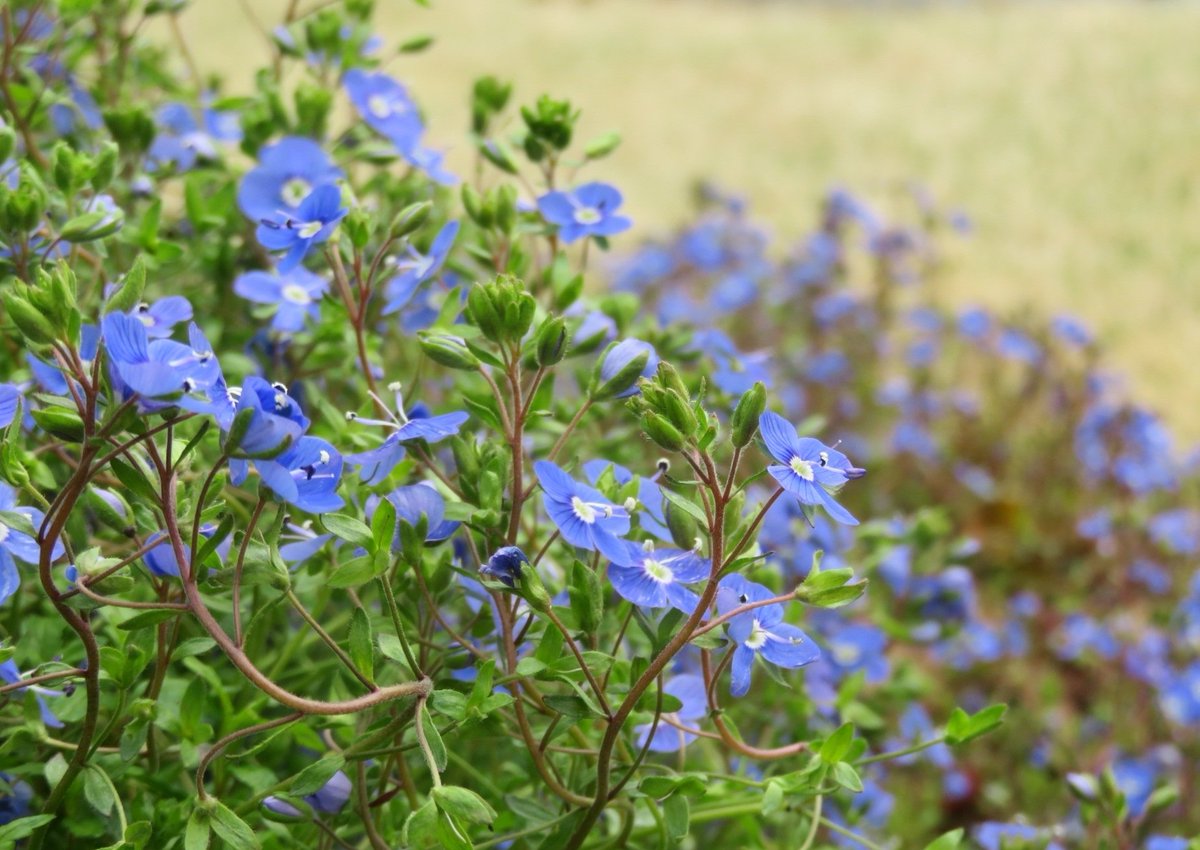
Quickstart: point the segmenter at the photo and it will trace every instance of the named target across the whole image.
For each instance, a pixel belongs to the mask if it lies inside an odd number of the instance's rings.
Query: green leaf
[[[197,808],[192,813],[187,823],[184,838],[184,850],[205,850],[209,847],[210,839],[211,822],[208,810]]]
[[[437,846],[436,829],[438,818],[438,810],[434,801],[430,800],[408,816],[402,832],[402,845],[417,850],[423,850]]]
[[[445,745],[433,721],[426,704],[422,701],[419,720],[425,735],[435,764],[440,774],[445,771],[448,761],[448,757]]]
[[[694,503],[682,496],[666,488],[662,488],[663,495],[666,500],[685,512],[700,523],[702,528],[708,528],[708,520],[701,508]]]
[[[832,772],[835,780],[840,785],[856,793],[863,791],[863,785],[861,779],[853,766],[846,762],[839,762],[833,765]]]
[[[384,498],[379,501],[372,518],[370,527],[374,546],[369,551],[387,551],[391,548],[396,532],[396,508],[389,499]]]
[[[121,758],[125,761],[131,761],[137,757],[145,745],[149,731],[149,723],[146,719],[137,718],[126,725],[121,734],[119,744]]]
[[[845,723],[825,740],[821,747],[819,752],[821,760],[828,764],[835,764],[843,761],[850,750],[855,730],[851,724]]]
[[[0,847],[10,847],[15,846],[16,841],[29,836],[40,827],[51,822],[56,818],[52,815],[33,815],[14,820],[0,827]]]
[[[663,815],[668,835],[674,840],[678,841],[687,836],[689,830],[690,808],[687,796],[676,794],[668,798],[663,804]]]
[[[433,789],[431,794],[438,807],[447,814],[470,823],[489,825],[496,819],[497,813],[481,796],[466,788],[454,786],[440,786]]]
[[[537,660],[548,666],[552,665],[564,656],[564,639],[562,633],[555,627],[548,625],[533,656]]]
[[[94,764],[88,764],[83,773],[83,779],[84,795],[88,802],[97,812],[106,817],[111,815],[116,799],[107,777],[102,768]]]
[[[576,696],[568,695],[551,695],[544,697],[545,704],[553,710],[558,712],[570,720],[578,720],[597,715],[593,712],[591,706],[584,700]]]
[[[924,850],[956,850],[961,844],[964,834],[964,830],[960,828],[943,834],[927,845]]]
[[[994,704],[970,716],[963,710],[957,707],[952,713],[946,726],[946,742],[952,745],[960,745],[983,735],[997,728],[1002,724],[1007,708],[1006,704]]]
[[[218,801],[212,813],[212,829],[234,850],[258,850],[261,846],[253,831],[237,814]]]
[[[761,808],[761,812],[763,816],[770,816],[778,812],[783,808],[785,796],[784,791],[783,784],[779,781],[773,779],[767,782],[764,792]]]
[[[325,583],[328,587],[337,588],[345,588],[354,587],[366,583],[375,577],[377,573],[373,559],[369,554],[353,559],[342,564],[328,576]]]
[[[147,610],[133,616],[117,625],[118,630],[131,631],[146,628],[150,628],[179,616],[182,611],[170,609],[162,609],[158,610]]]
[[[381,653],[390,660],[401,663],[407,663],[407,659],[404,653],[402,644],[398,637],[389,633],[385,632],[379,634],[376,639]]]
[[[289,793],[302,797],[314,793],[322,788],[345,764],[345,758],[339,753],[330,753],[307,767],[295,776],[288,787]]]
[[[349,630],[349,654],[356,667],[365,675],[368,680],[373,680],[374,675],[373,656],[372,631],[369,618],[363,608],[355,608],[352,617]]]
[[[323,514],[319,521],[325,530],[340,539],[370,551],[374,551],[374,539],[371,529],[358,519],[349,516],[338,514]]]

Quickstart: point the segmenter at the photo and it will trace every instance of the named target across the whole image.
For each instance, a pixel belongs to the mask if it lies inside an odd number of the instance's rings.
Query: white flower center
[[[324,224],[319,221],[311,221],[303,224],[298,230],[300,237],[306,239],[310,239],[316,236]]]
[[[156,323],[154,317],[146,313],[141,313],[136,317],[147,327],[154,327]]]
[[[576,223],[583,225],[588,225],[598,223],[602,217],[600,211],[592,207],[580,207],[574,213],[574,219]]]
[[[673,572],[667,565],[660,561],[650,558],[646,558],[643,562],[643,568],[648,576],[660,584],[668,584],[672,582],[674,578]]]
[[[798,457],[793,457],[790,463],[791,469],[800,477],[805,480],[810,482],[814,480],[813,464],[809,461],[804,460]]]
[[[597,516],[597,512],[593,506],[585,502],[579,496],[573,496],[571,502],[571,506],[574,513],[580,520],[589,525],[595,523]]]
[[[307,291],[299,285],[294,283],[285,285],[282,290],[282,296],[284,300],[299,305],[306,305],[310,303],[311,299]]]
[[[281,192],[282,198],[287,205],[293,207],[297,206],[310,194],[312,187],[305,179],[295,177],[288,180],[283,186]]]
[[[858,647],[851,644],[834,644],[832,647],[832,654],[836,662],[842,666],[852,666],[858,663],[861,657],[861,653]]]
[[[393,104],[388,98],[380,94],[376,94],[369,97],[367,103],[368,111],[374,116],[381,119],[389,117],[393,111]]]
[[[745,642],[745,646],[753,650],[757,650],[766,644],[770,634],[762,627],[757,619],[755,619],[753,625],[751,633]]]

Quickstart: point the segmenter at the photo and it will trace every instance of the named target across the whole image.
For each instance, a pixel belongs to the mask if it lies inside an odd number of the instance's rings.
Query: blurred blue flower
[[[287,333],[300,332],[309,321],[316,319],[319,313],[319,302],[328,289],[328,280],[299,266],[284,274],[261,271],[245,272],[236,278],[233,285],[234,292],[240,296],[256,303],[277,305],[270,326],[272,330]]]
[[[239,187],[237,197],[239,207],[246,216],[255,222],[278,217],[299,218],[300,206],[318,187],[335,185],[344,174],[331,160],[319,144],[309,139],[289,136],[274,144],[264,147],[259,154],[259,164],[245,175]]]

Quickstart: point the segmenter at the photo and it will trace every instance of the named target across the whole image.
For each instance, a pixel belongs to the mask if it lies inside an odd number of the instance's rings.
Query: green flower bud
[[[694,435],[699,423],[690,402],[675,391],[666,391],[662,394],[661,402],[656,405],[657,410],[682,434],[686,437]]]
[[[474,370],[480,365],[480,361],[467,347],[461,338],[445,334],[420,334],[418,338],[419,344],[423,352],[435,362],[453,369],[466,370]]]
[[[327,88],[302,82],[294,92],[294,101],[297,118],[297,127],[301,134],[320,138],[324,136],[333,103],[333,93]]]
[[[765,409],[767,397],[765,387],[762,382],[757,382],[741,396],[731,418],[731,441],[736,448],[743,448],[751,442],[758,430],[759,420]]]
[[[15,133],[10,126],[0,126],[0,161],[6,161],[12,154],[15,149],[16,140]]]
[[[348,236],[353,247],[358,250],[362,249],[369,243],[372,227],[372,219],[368,213],[360,208],[355,208],[350,211],[342,221],[342,229]]]
[[[565,320],[561,317],[549,317],[540,326],[535,337],[536,362],[539,367],[546,367],[554,365],[563,360],[567,347],[568,337]]]
[[[513,175],[517,175],[519,171],[514,154],[508,146],[497,140],[485,140],[480,142],[478,149],[481,155],[488,161],[504,172]]]
[[[472,187],[465,182],[460,193],[464,208],[470,218],[479,226],[485,228],[490,228],[491,222],[484,213],[482,196]]]
[[[428,218],[432,208],[432,203],[428,201],[421,201],[407,206],[400,211],[393,219],[389,227],[389,236],[393,239],[399,239],[419,229]]]
[[[587,144],[584,150],[586,157],[591,160],[595,160],[605,157],[614,151],[619,145],[621,141],[621,136],[615,132],[608,132],[594,139]]]
[[[90,184],[95,191],[101,191],[110,185],[116,174],[119,152],[118,146],[110,141],[106,141],[101,146],[99,151],[95,156],[92,163],[92,172],[90,178]]]
[[[577,559],[573,565],[570,578],[569,595],[571,607],[582,630],[589,635],[595,633],[601,625],[604,608],[604,596],[599,577],[596,572]]]
[[[509,184],[503,184],[496,189],[495,209],[497,226],[504,233],[511,233],[516,223],[517,209],[516,210],[517,196],[515,188]]]
[[[691,550],[700,536],[700,530],[694,518],[671,502],[666,500],[664,511],[667,526],[675,545],[684,550]]]
[[[520,578],[515,589],[529,604],[532,609],[543,613],[550,610],[552,604],[550,596],[536,570],[531,567],[522,570]]]
[[[641,424],[644,432],[659,446],[669,451],[681,451],[687,443],[682,433],[662,416],[654,412],[649,412],[642,419]]]
[[[62,192],[69,195],[74,193],[78,181],[80,164],[76,155],[66,143],[61,141],[55,145],[51,155],[51,175],[55,186]]]
[[[105,308],[105,312],[126,312],[132,309],[141,302],[146,282],[147,274],[146,263],[144,255],[139,255],[134,261],[125,274],[121,286],[110,298]]]
[[[19,490],[27,486],[30,482],[30,477],[21,458],[21,452],[14,443],[6,441],[0,444],[0,478]],[[19,417],[15,422],[19,423]]]
[[[54,328],[44,313],[36,308],[17,291],[11,290],[4,293],[0,300],[9,319],[28,342],[37,345],[46,345],[52,343],[57,336]]]
[[[53,436],[68,442],[79,443],[84,439],[85,432],[82,420],[76,411],[61,407],[49,407],[30,410],[31,416],[40,428]]]

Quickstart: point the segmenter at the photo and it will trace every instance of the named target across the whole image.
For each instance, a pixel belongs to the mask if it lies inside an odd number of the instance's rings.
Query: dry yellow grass
[[[451,163],[465,163],[466,95],[473,77],[489,72],[512,78],[523,101],[545,91],[569,96],[584,108],[584,135],[617,128],[626,143],[593,173],[621,185],[643,234],[663,230],[686,216],[690,181],[703,175],[742,192],[782,238],[797,234],[812,221],[814,198],[835,182],[882,195],[899,180],[919,179],[972,214],[977,232],[952,273],[952,298],[1014,309],[1071,310],[1087,318],[1109,344],[1138,396],[1168,411],[1182,436],[1200,439],[1200,434],[1200,302],[1200,52],[1195,49],[1200,7],[1170,3],[970,5],[902,10],[842,9],[808,4],[615,0],[586,3],[513,0],[438,0],[432,11],[403,0],[379,0],[382,33],[391,45],[424,32],[439,39],[428,54],[392,59],[387,69],[408,82],[429,113],[433,142],[454,146]],[[246,57],[261,56],[262,42],[236,0],[202,0],[185,13],[185,29],[203,69],[226,72],[237,89],[247,85]],[[278,21],[284,2],[245,0],[263,21]]]

